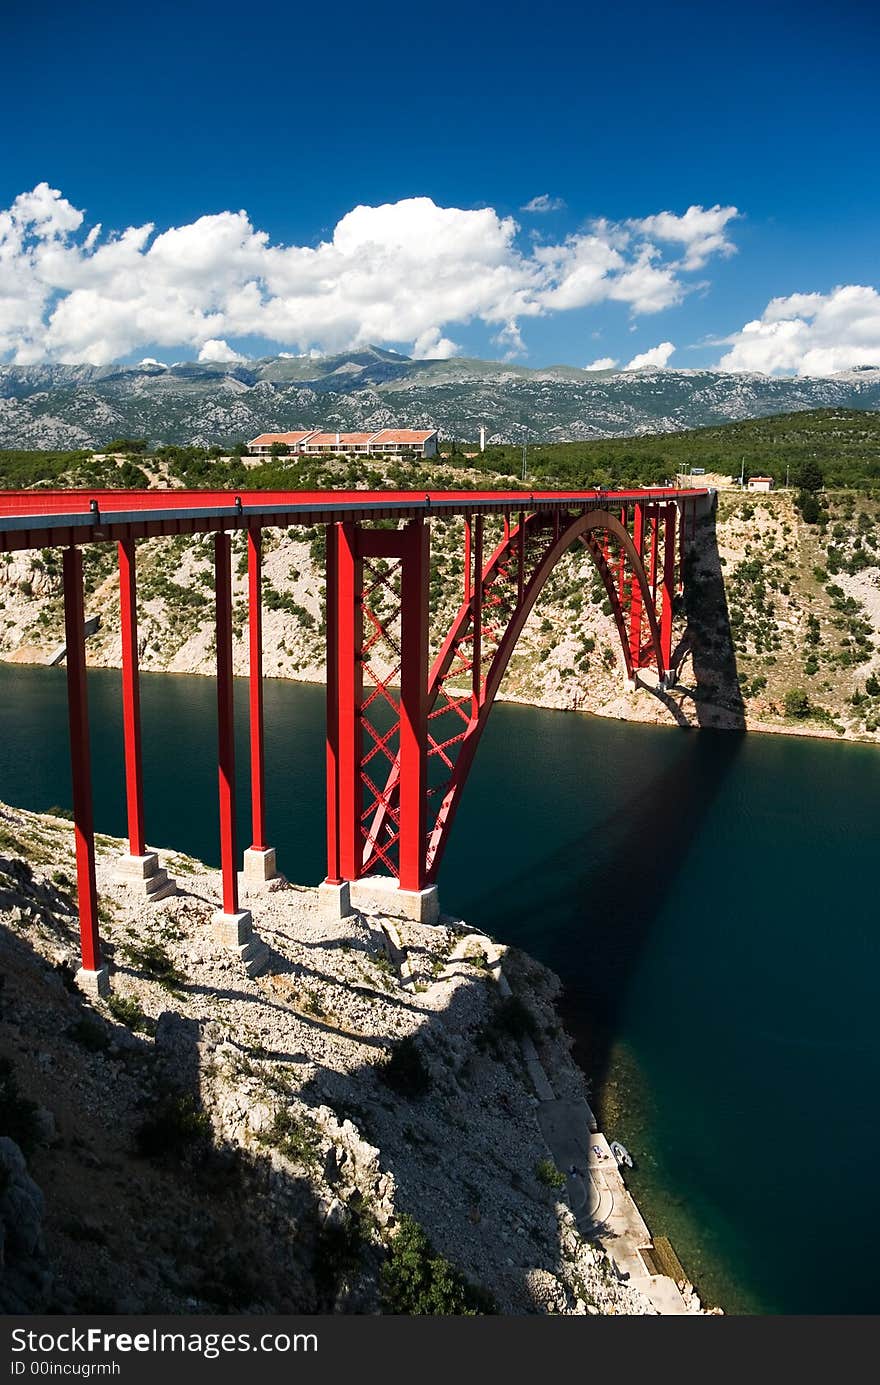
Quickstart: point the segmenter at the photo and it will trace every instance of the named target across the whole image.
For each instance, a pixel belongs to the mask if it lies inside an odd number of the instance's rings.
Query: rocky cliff
[[[104,951],[112,966],[113,993],[88,1002],[73,983],[77,946],[72,830],[68,821],[0,807],[0,955],[4,976],[0,1029],[6,1062],[0,1083],[0,1247],[0,1307],[9,1312],[473,1312],[588,1314],[699,1310],[688,1286],[683,1293],[631,1250],[630,1268],[621,1268],[626,1238],[609,1231],[611,1206],[627,1196],[617,1174],[595,1178],[596,1198],[573,1195],[589,1173],[558,1170],[541,1113],[581,1121],[581,1148],[592,1143],[583,1084],[554,1008],[558,980],[541,966],[448,918],[431,928],[361,913],[340,919],[322,913],[316,892],[279,881],[250,903],[270,957],[263,975],[250,977],[234,951],[220,947],[209,926],[220,879],[195,860],[164,852],[181,892],[156,904],[140,902],[112,877],[121,842],[99,837],[97,866]],[[650,1241],[635,1213],[630,1220],[648,1248]]]

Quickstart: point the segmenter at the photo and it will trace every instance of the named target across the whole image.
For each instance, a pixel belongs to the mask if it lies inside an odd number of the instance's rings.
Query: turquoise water
[[[781,1312],[877,1312],[880,1300],[872,1236],[880,1213],[880,1128],[876,1108],[880,1064],[876,780],[879,762],[873,749],[836,743],[647,727],[502,704],[495,709],[459,814],[440,880],[444,906],[546,961],[565,981],[564,1013],[608,1134],[621,1136],[637,1158],[632,1184],[655,1232],[666,1231],[701,1289],[729,1309]],[[215,706],[211,679],[146,674],[142,681],[148,839],[217,861]],[[323,875],[323,689],[268,681],[265,690],[270,838],[290,878],[315,882]],[[0,799],[37,809],[70,803],[64,671],[0,665]],[[90,688],[97,828],[124,832],[119,675],[93,671]],[[241,844],[247,845],[246,684],[237,684]]]

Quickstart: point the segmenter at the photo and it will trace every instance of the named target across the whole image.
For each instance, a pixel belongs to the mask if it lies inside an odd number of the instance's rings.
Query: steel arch
[[[423,882],[434,883],[457,807],[484,728],[517,641],[552,571],[575,542],[582,541],[600,573],[615,619],[628,678],[634,678],[633,646],[641,650],[640,637],[627,628],[623,570],[618,587],[606,555],[608,538],[615,540],[631,583],[637,584],[650,638],[650,648],[661,680],[667,675],[669,652],[664,653],[655,597],[644,561],[624,523],[608,510],[597,508],[577,514],[564,529],[556,516],[551,537],[526,581],[524,567],[529,546],[545,537],[549,521],[541,514],[520,514],[519,523],[508,530],[481,571],[480,581],[466,582],[466,596],[436,658],[428,680],[426,726],[428,759],[440,755],[451,772],[436,814],[427,827]],[[391,768],[365,836],[362,861],[364,868],[382,856],[382,843],[400,815],[395,802],[400,778],[399,758]],[[487,634],[493,633],[484,623],[484,610],[495,586],[504,579],[511,581],[515,571],[517,594],[514,611],[489,660],[484,678],[480,664]],[[431,735],[431,722],[450,712],[461,718],[462,730],[444,742]],[[445,686],[447,680],[471,672],[472,693],[451,695]],[[599,531],[607,535],[604,547],[595,538]],[[664,600],[671,601],[671,588],[664,586]],[[656,550],[652,551],[652,566],[656,569]],[[470,701],[470,716],[463,708]],[[429,797],[438,790],[426,790]]]

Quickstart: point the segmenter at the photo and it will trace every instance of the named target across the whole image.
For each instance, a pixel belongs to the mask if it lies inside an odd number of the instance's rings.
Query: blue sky
[[[61,6],[7,16],[6,38],[17,59],[4,73],[8,136],[0,153],[0,208],[17,208],[4,224],[8,266],[0,297],[0,359],[173,359],[333,348],[368,338],[423,354],[508,355],[524,364],[628,362],[667,343],[667,363],[817,373],[880,360],[877,6],[852,0],[836,4],[647,5],[397,4],[314,6],[309,12],[271,0],[253,9],[224,3]],[[689,207],[734,209],[713,222],[659,223],[662,211],[681,219]],[[358,207],[392,207],[387,214],[338,224]],[[194,228],[151,253],[152,241],[173,226]],[[18,201],[43,182],[65,199]],[[119,233],[148,224],[154,229],[119,249]],[[555,210],[522,210],[545,194]],[[242,210],[249,220],[227,224],[215,218]]]

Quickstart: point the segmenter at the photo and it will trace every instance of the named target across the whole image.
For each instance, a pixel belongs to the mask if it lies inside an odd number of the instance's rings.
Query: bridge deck
[[[207,532],[250,525],[326,524],[344,520],[355,521],[437,515],[512,514],[522,509],[551,513],[598,506],[629,507],[637,502],[671,500],[693,501],[709,493],[704,489],[650,488],[633,490],[535,491],[379,491],[355,490],[309,491],[48,489],[0,491],[0,551],[179,533]]]

